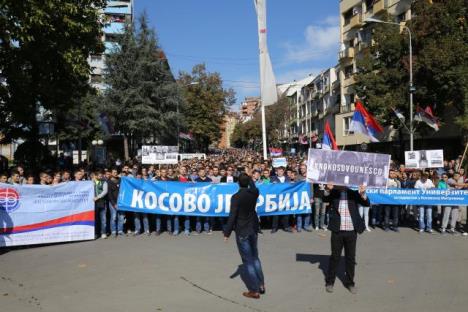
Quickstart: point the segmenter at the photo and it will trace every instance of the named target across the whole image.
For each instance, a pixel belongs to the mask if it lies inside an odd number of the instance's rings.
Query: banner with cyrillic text
[[[0,183],[0,247],[75,241],[94,239],[94,187],[91,181],[85,182],[72,182],[62,183],[54,186],[32,185],[12,185]]]
[[[367,189],[366,193],[372,204],[397,205],[410,205],[433,206],[461,206],[468,205],[468,190],[463,190],[431,189],[392,189]]]
[[[158,214],[200,216],[225,217],[229,216],[231,198],[238,190],[238,183],[220,183],[216,184],[206,183],[156,182],[140,180],[132,178],[122,178],[120,188],[118,203],[118,208],[127,211]],[[297,214],[311,213],[311,199],[310,184],[306,182],[293,183],[261,184],[257,185],[260,193],[257,203],[257,212],[259,216]]]

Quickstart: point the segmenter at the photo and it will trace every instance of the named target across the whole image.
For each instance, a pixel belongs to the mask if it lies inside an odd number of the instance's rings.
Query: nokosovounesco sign
[[[364,153],[348,151],[338,151],[318,149],[309,149],[307,171],[307,178],[309,182],[349,186],[368,185],[366,186],[381,188],[386,186],[388,178],[390,163],[390,155],[373,153]]]
[[[121,210],[146,213],[173,215],[206,216],[225,217],[229,215],[231,198],[238,190],[238,185],[234,183],[221,183],[217,184],[203,183],[159,182],[146,181],[129,178],[121,178],[118,206]],[[257,203],[257,213],[261,216],[311,213],[311,199],[310,184],[306,182],[294,183],[262,184],[257,185],[260,193]]]

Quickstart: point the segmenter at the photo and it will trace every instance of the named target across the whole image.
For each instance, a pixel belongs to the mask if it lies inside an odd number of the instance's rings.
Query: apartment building
[[[338,145],[352,145],[370,142],[369,139],[361,134],[355,134],[349,130],[349,128],[354,109],[355,93],[353,87],[356,70],[356,61],[362,56],[362,52],[372,44],[372,25],[365,22],[368,17],[378,18],[386,13],[393,16],[396,22],[403,22],[411,18],[411,0],[340,0],[340,36],[341,46],[339,54],[339,67],[338,76],[340,87],[340,104],[338,113],[335,116],[335,132]]]
[[[103,54],[93,55],[89,55],[88,62],[91,67],[90,84],[97,89],[102,90],[106,88],[105,84],[103,82],[103,76],[105,72],[105,57],[111,53],[115,49],[117,44],[116,42],[118,38],[124,32],[125,22],[131,22],[133,18],[133,0],[121,0],[117,1],[113,0],[108,0],[106,8],[103,11],[101,17],[104,25],[103,29],[102,40],[106,49]]]
[[[297,148],[309,141],[312,134],[323,134],[324,127],[327,120],[330,124],[332,131],[335,127],[335,122],[334,115],[339,109],[340,89],[337,74],[339,70],[336,66],[325,70],[316,76],[309,76],[301,80],[289,84],[278,89],[285,90],[284,94],[289,100],[289,123],[284,128],[282,132],[282,140],[284,143]]]
[[[233,112],[228,112],[224,117],[223,122],[221,126],[221,137],[218,144],[218,148],[221,149],[231,148],[232,146],[231,137],[234,131],[235,127],[239,121],[239,118],[237,113]]]
[[[260,97],[245,97],[244,101],[241,103],[240,108],[240,121],[244,123],[252,119],[255,114],[260,108],[260,101],[261,101]]]

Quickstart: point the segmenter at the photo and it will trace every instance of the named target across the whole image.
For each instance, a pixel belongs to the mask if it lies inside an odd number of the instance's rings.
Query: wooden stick
[[[461,160],[456,171],[460,171],[459,170],[462,166],[468,149],[468,141],[465,145],[465,149]]]

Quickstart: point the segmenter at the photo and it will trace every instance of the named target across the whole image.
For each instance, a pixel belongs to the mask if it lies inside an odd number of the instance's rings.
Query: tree
[[[107,72],[105,77],[105,81],[109,87],[106,91],[104,105],[101,109],[106,112],[113,121],[115,130],[130,138],[134,150],[137,144],[143,142],[162,144],[175,144],[177,136],[176,130],[178,118],[177,111],[177,106],[182,104],[182,98],[179,88],[174,79],[164,54],[158,44],[154,30],[149,28],[146,15],[142,14],[139,19],[138,30],[131,24],[126,25],[125,32],[117,42],[118,46],[115,52],[109,55],[106,59]]]
[[[431,2],[419,0],[413,6],[415,17],[409,24],[415,35],[414,48],[417,56],[415,66],[415,79],[417,86],[416,97],[419,102],[435,106],[437,115],[441,115],[444,110],[452,111],[458,125],[468,133],[468,48],[467,7],[465,0],[435,0]]]
[[[287,123],[289,111],[287,98],[283,96],[273,105],[266,107],[265,111],[266,127],[268,143],[269,146],[278,146],[280,143],[282,126]],[[252,119],[244,123],[238,123],[235,128],[231,139],[236,147],[246,147],[252,144],[252,139],[260,143],[262,139],[261,120],[261,113],[259,110]]]
[[[210,144],[215,142],[220,139],[221,133],[220,129],[223,122],[223,119],[229,108],[235,101],[235,92],[231,89],[224,89],[222,85],[222,80],[219,73],[208,73],[204,64],[194,65],[191,74],[182,71],[179,75],[179,82],[185,89],[185,105],[182,110],[183,119],[187,130],[191,132],[195,139],[200,149],[207,151]]]
[[[89,90],[88,81],[90,69],[87,59],[90,54],[100,53],[103,49],[100,37],[102,25],[99,21],[99,12],[106,4],[106,0],[79,0],[71,1],[45,0],[3,0],[0,9],[0,132],[9,140],[21,137],[27,140],[38,141],[38,125],[35,117],[39,108],[45,109],[57,119],[59,125],[63,125],[60,119],[77,104],[77,99],[85,95]]]
[[[395,108],[403,112],[409,112],[408,97],[408,72],[406,67],[404,41],[397,26],[385,24],[376,24],[372,30],[373,34],[372,36],[374,44],[364,51],[362,58],[357,60],[357,74],[355,75],[356,83],[354,87],[356,93],[361,99],[369,110],[384,124],[393,124],[397,126],[399,122],[396,117],[392,112],[391,108]]]
[[[446,119],[441,121],[446,123],[455,121],[464,131],[468,131],[468,37],[466,17],[466,3],[462,0],[435,1],[419,0],[413,2],[412,9],[413,18],[406,23],[413,33],[413,48],[414,82],[416,89],[414,96],[414,103],[424,107],[430,105],[435,111],[435,115],[441,117],[445,115]],[[354,87],[358,95],[362,97],[367,105],[380,121],[386,124],[397,124],[390,107],[395,107],[409,115],[408,92],[409,55],[407,34],[400,34],[398,27],[391,25],[378,24],[373,26],[373,45],[365,52],[363,58],[357,61],[358,71]],[[387,16],[383,19],[391,20],[391,16]]]

